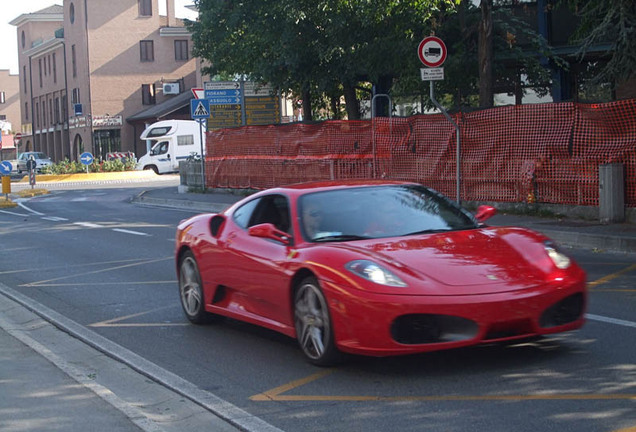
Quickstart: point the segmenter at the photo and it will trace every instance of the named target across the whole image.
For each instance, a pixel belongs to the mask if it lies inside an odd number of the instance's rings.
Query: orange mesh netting
[[[460,128],[461,154],[461,199],[472,201],[529,202],[581,205],[598,205],[599,165],[618,162],[625,165],[626,206],[636,207],[636,99],[602,104],[583,104],[567,103],[508,106],[452,116]],[[372,121],[328,121],[317,124],[296,124],[246,127],[216,130],[207,132],[206,180],[208,188],[265,188],[304,181],[361,178],[388,178],[420,182],[454,198],[456,186],[456,130],[442,114],[398,118],[377,118]]]

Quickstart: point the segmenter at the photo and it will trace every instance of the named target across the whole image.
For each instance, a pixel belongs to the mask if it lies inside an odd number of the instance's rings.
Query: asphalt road
[[[529,344],[508,347],[490,346],[398,358],[354,358],[338,368],[320,369],[306,363],[294,341],[276,333],[231,320],[212,326],[195,326],[188,324],[179,306],[173,256],[175,225],[192,212],[132,205],[128,200],[143,189],[133,187],[85,190],[61,190],[24,202],[22,207],[0,212],[1,281],[11,288],[177,376],[284,431],[469,431],[605,431],[636,430],[636,315],[636,256],[570,250],[571,255],[587,270],[590,283],[589,321],[581,330]]]

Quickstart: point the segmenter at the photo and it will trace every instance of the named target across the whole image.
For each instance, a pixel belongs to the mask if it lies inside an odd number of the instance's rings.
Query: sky
[[[2,49],[0,52],[0,70],[9,70],[13,74],[18,74],[18,51],[17,28],[9,23],[22,14],[35,12],[55,4],[62,5],[63,1],[59,0],[2,0],[2,12],[0,20],[0,45]],[[196,19],[196,13],[185,8],[185,6],[194,4],[192,0],[175,0],[176,16],[180,18]],[[165,0],[159,0],[159,13],[165,16]]]

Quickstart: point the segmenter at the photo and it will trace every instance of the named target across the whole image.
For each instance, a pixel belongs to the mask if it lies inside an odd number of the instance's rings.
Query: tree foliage
[[[578,55],[582,57],[597,45],[611,44],[612,48],[609,60],[596,76],[594,81],[599,82],[606,80],[611,81],[619,81],[636,76],[636,3],[632,0],[567,0],[581,21],[573,40],[582,45]]]
[[[207,61],[204,73],[233,75],[270,83],[283,91],[290,91],[297,95],[306,103],[312,94],[325,94],[333,98],[345,97],[349,118],[358,118],[356,90],[361,82],[371,82],[379,93],[389,91],[394,80],[406,74],[416,74],[419,70],[416,52],[419,41],[431,31],[430,17],[453,7],[455,0],[231,0],[194,0],[199,12],[199,20],[187,24],[193,35],[193,54]]]

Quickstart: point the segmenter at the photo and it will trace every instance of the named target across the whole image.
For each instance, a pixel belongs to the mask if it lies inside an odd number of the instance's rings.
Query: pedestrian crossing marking
[[[199,117],[204,117],[209,116],[209,112],[208,111],[202,102],[199,101],[197,107],[194,112],[194,116]]]

